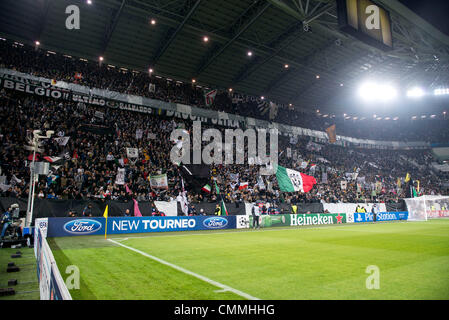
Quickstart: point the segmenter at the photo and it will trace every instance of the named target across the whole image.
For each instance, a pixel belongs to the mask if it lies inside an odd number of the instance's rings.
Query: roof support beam
[[[139,16],[144,19],[148,19],[148,14],[150,13],[157,18],[159,22],[175,29],[181,22],[181,20],[172,17],[175,15],[169,12],[164,12],[157,8],[148,4],[138,0],[128,0],[128,8],[134,15]],[[231,36],[221,31],[215,30],[205,30],[203,26],[193,21],[189,21],[184,26],[184,31],[188,33],[196,36],[199,34],[206,32],[213,38],[223,42],[227,42],[231,40]],[[240,37],[233,42],[241,47],[247,48],[249,46],[253,46],[257,47],[256,51],[262,55],[270,55],[277,51],[276,49],[263,45],[258,44],[250,39]],[[295,67],[307,67],[300,64],[296,59],[278,54],[276,54],[273,59],[281,63],[285,63]],[[348,37],[339,37],[345,39]]]
[[[232,38],[223,45],[207,55],[199,67],[197,68],[195,77],[197,77],[214,61],[232,44],[252,25],[257,21],[257,20],[271,5],[270,3],[258,2],[257,4],[263,4],[263,6],[257,5],[258,8],[256,8],[254,13],[250,12],[250,16],[245,15],[240,17],[239,21],[247,21],[249,18],[249,21],[233,34]],[[251,10],[244,10],[246,11],[253,11]]]
[[[187,14],[184,18],[183,20],[178,26],[171,34],[170,38],[158,49],[155,55],[152,59],[151,64],[154,68],[158,61],[169,47],[175,39],[176,37],[183,28],[186,23],[194,13],[199,6],[201,4],[202,0],[197,0],[193,6],[192,6]]]
[[[306,18],[304,22],[304,24],[308,24],[310,23],[324,14],[333,9],[336,7],[336,3],[335,2],[331,2],[321,7],[315,14],[315,10],[319,7],[320,4],[318,3],[317,5],[312,11]]]
[[[106,30],[102,47],[102,54],[104,54],[110,41],[112,37],[112,35],[117,25],[119,19],[121,15],[126,4],[127,0],[122,0],[122,1],[118,10],[116,10],[111,21]]]
[[[51,0],[45,0],[43,4],[43,8],[42,12],[41,21],[38,29],[36,33],[35,39],[31,39],[33,42],[39,40],[41,40],[42,34],[45,27],[47,21],[50,4]]]

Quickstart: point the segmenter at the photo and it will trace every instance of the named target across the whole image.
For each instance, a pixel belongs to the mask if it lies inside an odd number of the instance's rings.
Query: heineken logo
[[[345,214],[292,214],[291,217],[291,226],[319,225],[339,223],[346,223]]]

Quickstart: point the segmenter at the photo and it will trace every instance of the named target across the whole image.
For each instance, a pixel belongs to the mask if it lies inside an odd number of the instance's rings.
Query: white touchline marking
[[[106,239],[109,241],[123,247],[140,254],[153,260],[189,275],[190,275],[208,283],[220,288],[224,291],[222,292],[228,291],[232,292],[236,294],[249,300],[260,300],[260,299],[250,295],[241,291],[220,283],[198,274],[176,265],[146,253],[134,248],[130,247],[118,242],[111,239]]]

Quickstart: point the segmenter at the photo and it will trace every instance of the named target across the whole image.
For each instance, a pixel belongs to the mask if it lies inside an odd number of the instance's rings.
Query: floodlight
[[[387,101],[395,99],[397,96],[397,91],[393,86],[389,85],[381,85],[380,87],[379,85],[378,96],[382,101]]]
[[[424,95],[424,91],[420,88],[419,87],[415,87],[407,91],[407,96],[413,98],[418,98],[423,96]]]
[[[380,85],[373,82],[366,82],[361,85],[359,89],[359,96],[363,99],[367,101],[388,101],[392,100],[397,97],[397,90],[393,86],[388,84],[384,84]]]
[[[377,95],[378,87],[377,85],[371,82],[366,82],[360,86],[358,93],[361,98],[365,100],[373,100],[375,99]]]
[[[435,89],[434,92],[435,95],[449,95],[449,88],[442,88],[438,89]]]

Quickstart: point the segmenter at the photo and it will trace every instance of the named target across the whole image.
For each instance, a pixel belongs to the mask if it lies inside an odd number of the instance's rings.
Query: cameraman
[[[3,239],[7,230],[8,229],[10,225],[12,220],[11,215],[11,207],[9,207],[7,211],[3,213],[1,220],[1,222],[3,225],[3,226],[0,238]]]

